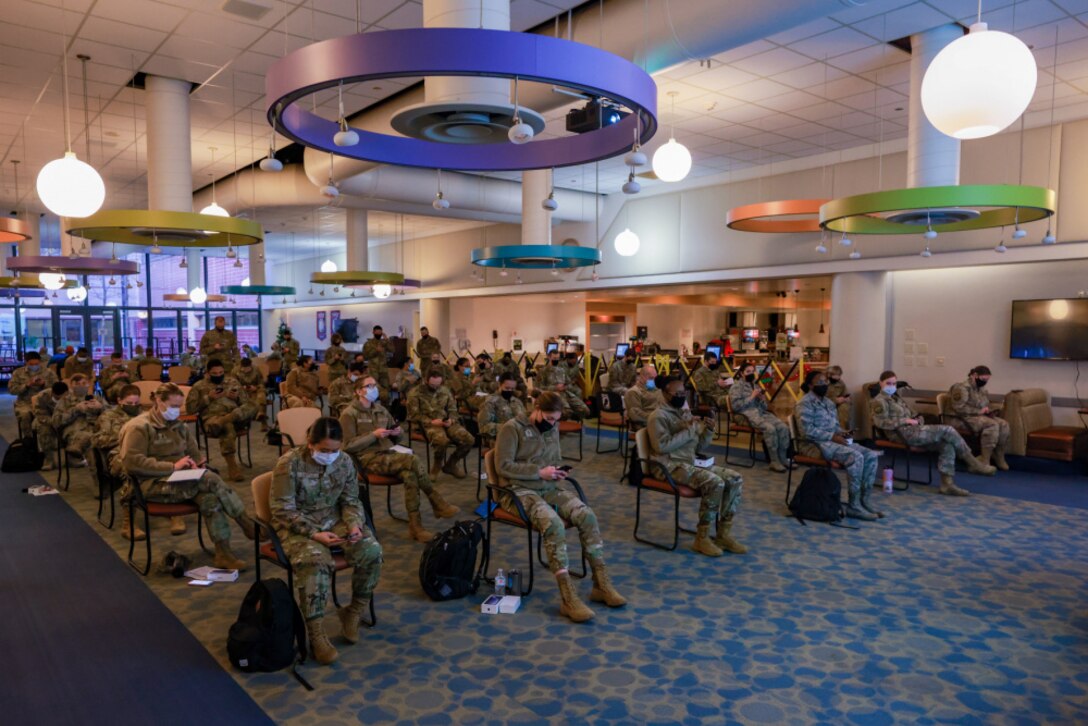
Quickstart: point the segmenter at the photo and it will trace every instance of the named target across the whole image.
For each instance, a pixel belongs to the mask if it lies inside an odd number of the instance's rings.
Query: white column
[[[148,75],[146,81],[146,118],[148,157],[148,190],[149,208],[153,210],[192,212],[192,178],[191,135],[189,98],[190,82]]]
[[[947,24],[911,36],[912,51],[908,131],[908,175],[907,184],[908,188],[958,185],[960,169],[960,141],[937,130],[926,117],[921,102],[921,87],[925,72],[934,57],[950,43],[963,35],[962,27],[955,24]]]
[[[480,28],[510,31],[510,0],[423,0],[423,27],[428,28]],[[425,99],[427,104],[472,102],[505,105],[510,103],[511,82],[505,79],[464,76],[460,77],[439,77],[430,77],[425,80]]]
[[[521,239],[522,244],[551,244],[551,222],[552,212],[543,208],[541,204],[547,197],[552,187],[552,169],[526,170],[522,176],[522,216]]]
[[[249,272],[250,284],[254,286],[266,284],[266,263],[264,259],[264,254],[265,246],[263,242],[255,245],[248,246]]]
[[[453,347],[452,329],[450,325],[450,299],[420,299],[420,327],[427,327],[430,334],[441,342],[444,353],[448,353]],[[418,331],[411,331],[413,339],[418,335]]]
[[[352,209],[348,208],[346,215],[346,262],[347,270],[356,271],[368,271],[368,220],[367,209]]]
[[[884,272],[837,273],[832,280],[830,319],[830,362],[844,368],[844,376],[851,386],[852,400],[855,407],[867,405],[856,393],[856,388],[868,381],[873,381],[888,367],[891,355],[889,341],[891,314],[890,275]],[[868,421],[868,416],[860,417],[855,409],[854,421]]]

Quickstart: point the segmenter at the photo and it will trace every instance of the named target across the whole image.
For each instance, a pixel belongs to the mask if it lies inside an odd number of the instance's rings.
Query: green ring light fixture
[[[904,223],[882,216],[902,212],[914,212],[910,217],[914,220],[924,219],[923,215],[932,210],[935,216],[952,208],[977,208],[981,211],[970,219],[929,225],[935,232],[956,232],[1018,225],[1051,217],[1056,211],[1056,193],[1044,187],[1008,185],[964,185],[911,188],[849,196],[829,201],[820,207],[820,227],[834,232],[883,235],[915,233],[925,222]]]
[[[405,281],[403,274],[397,273],[366,271],[345,271],[334,272],[313,272],[310,279],[311,283],[337,285],[347,287],[364,287],[377,284],[398,285],[403,285]]]
[[[106,210],[76,221],[75,225],[67,230],[69,234],[97,242],[112,242],[145,246],[157,244],[162,247],[241,247],[263,242],[263,229],[255,222],[244,219],[192,213],[156,210]]]
[[[227,295],[279,296],[296,295],[296,288],[289,286],[255,285],[227,285],[220,288],[220,293]]]
[[[538,269],[573,268],[597,265],[602,262],[602,252],[595,248],[558,245],[509,245],[472,249],[471,258],[472,264],[487,267],[497,267],[511,269]]]

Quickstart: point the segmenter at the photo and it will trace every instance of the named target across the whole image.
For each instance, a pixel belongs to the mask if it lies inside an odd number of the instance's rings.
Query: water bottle
[[[893,492],[894,486],[894,470],[890,467],[888,467],[883,470],[883,486],[884,492],[889,493]]]
[[[502,597],[506,595],[506,577],[502,568],[497,571],[494,582],[494,595]]]

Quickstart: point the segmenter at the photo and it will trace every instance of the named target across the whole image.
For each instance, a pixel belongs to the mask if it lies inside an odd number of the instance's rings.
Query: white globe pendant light
[[[204,304],[207,299],[207,292],[200,286],[192,288],[194,289],[189,293],[189,298],[192,303],[199,305]]]
[[[320,271],[324,273],[334,273],[338,271],[338,268],[335,262],[328,259],[321,264]]]
[[[201,210],[201,214],[222,217],[229,217],[230,215],[228,211],[213,201],[212,203],[206,206]]]
[[[385,299],[391,296],[392,292],[392,287],[388,284],[376,284],[372,286],[372,291],[375,297],[381,299]]]
[[[1024,113],[1034,94],[1037,82],[1037,66],[1031,50],[1015,36],[999,31],[988,31],[986,23],[978,22],[971,26],[969,34],[954,41],[939,52],[927,69],[921,86],[921,102],[927,118],[941,132],[958,139],[975,139],[994,135],[1010,125]]]
[[[64,275],[60,273],[41,273],[39,276],[39,281],[46,290],[55,291],[64,287],[66,283],[66,279]]]
[[[87,299],[88,293],[87,288],[82,285],[67,290],[67,297],[73,302],[80,303]]]
[[[614,241],[614,248],[619,255],[627,257],[635,255],[638,251],[640,247],[640,240],[638,236],[627,227],[622,232],[617,235]]]
[[[678,182],[684,179],[690,171],[692,164],[692,159],[689,150],[671,137],[668,142],[657,149],[653,155],[652,164],[655,175],[664,182]]]
[[[36,187],[38,195],[45,206],[52,212],[60,217],[81,218],[92,215],[100,209],[105,200],[105,188],[103,180],[95,169],[88,164],[79,160],[74,152],[68,150],[63,157],[50,162],[43,167],[37,176]]]

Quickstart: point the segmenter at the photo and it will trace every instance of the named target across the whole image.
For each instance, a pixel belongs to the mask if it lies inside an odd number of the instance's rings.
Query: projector
[[[613,125],[621,120],[630,113],[617,108],[604,105],[597,99],[593,99],[581,108],[569,111],[566,117],[566,127],[567,131],[580,134],[597,130],[605,126]]]

